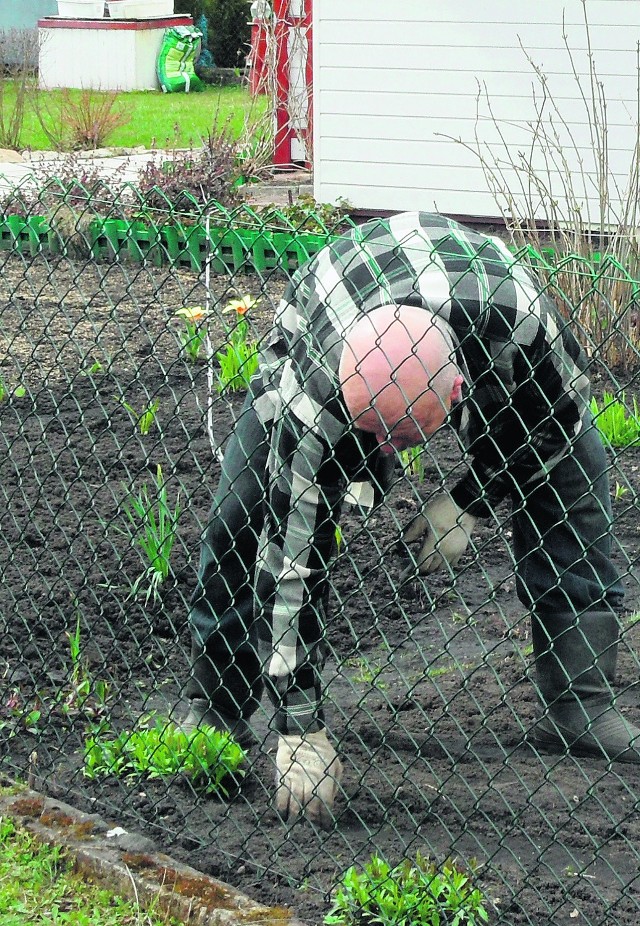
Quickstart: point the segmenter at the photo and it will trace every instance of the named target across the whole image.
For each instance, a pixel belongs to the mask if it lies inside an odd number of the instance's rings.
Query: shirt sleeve
[[[277,399],[279,404],[272,431],[265,508],[265,525],[261,539],[256,572],[256,596],[260,613],[261,636],[268,652],[267,674],[270,694],[275,704],[275,727],[281,733],[313,732],[323,726],[321,671],[324,660],[324,627],[327,590],[327,573],[335,542],[335,529],[344,492],[345,478],[333,451],[344,425],[326,407],[315,400],[313,387],[300,388],[293,365],[289,364],[279,384]]]
[[[548,298],[537,293],[521,327],[526,336],[519,337],[517,324],[512,339],[501,343],[494,341],[487,351],[487,364],[491,366],[502,391],[489,396],[480,393],[478,413],[482,423],[476,429],[477,436],[468,449],[470,457],[469,470],[452,491],[452,497],[463,510],[481,517],[490,515],[492,510],[517,485],[522,486],[544,473],[551,463],[561,455],[578,432],[589,401],[591,384],[585,372],[586,360],[567,322],[558,316]]]

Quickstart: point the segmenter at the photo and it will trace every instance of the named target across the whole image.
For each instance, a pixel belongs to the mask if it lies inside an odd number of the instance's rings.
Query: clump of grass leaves
[[[448,859],[440,869],[429,859],[418,852],[415,861],[405,860],[394,868],[377,855],[359,872],[354,865],[347,870],[334,894],[334,904],[323,921],[330,926],[414,926],[473,926],[489,921],[482,892],[472,885],[470,876]]]
[[[636,398],[633,401],[633,414],[627,411],[624,392],[619,400],[613,394],[604,391],[601,406],[595,397],[591,399],[591,410],[602,441],[605,446],[620,448],[640,444],[640,412]]]
[[[178,775],[187,778],[197,787],[203,787],[206,793],[229,793],[223,783],[227,777],[245,774],[241,768],[247,755],[229,733],[205,725],[188,735],[167,720],[157,718],[152,726],[131,731],[123,731],[114,738],[108,738],[109,732],[101,729],[94,732],[86,741],[84,756],[84,775],[92,779],[108,776],[124,777],[142,775],[150,779],[171,778]]]

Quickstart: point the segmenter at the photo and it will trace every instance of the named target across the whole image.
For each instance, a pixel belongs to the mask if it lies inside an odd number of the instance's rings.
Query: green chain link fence
[[[274,738],[264,704],[255,725],[263,741],[240,786],[221,798],[180,776],[150,778],[140,773],[87,777],[86,745],[158,717],[179,718],[189,650],[188,603],[195,586],[200,540],[220,471],[220,455],[243,403],[242,372],[265,333],[291,274],[339,231],[313,216],[210,207],[151,208],[130,191],[72,189],[54,181],[37,194],[22,188],[7,199],[0,227],[0,767],[6,775],[149,836],[162,848],[270,903],[290,905],[307,923],[321,923],[342,872],[379,854],[394,864],[417,853],[476,867],[492,924],[636,923],[640,914],[639,767],[539,753],[526,742],[537,713],[529,616],[516,599],[509,511],[503,507],[481,524],[454,578],[443,573],[407,583],[400,578],[407,563],[394,548],[400,531],[430,493],[458,477],[462,463],[454,438],[440,431],[421,453],[399,455],[393,489],[384,504],[366,519],[348,513],[342,521],[330,574],[328,714],[346,768],[334,827],[324,832],[303,821],[283,823],[273,810]],[[616,688],[624,715],[637,720],[640,513],[637,284],[623,267],[563,262],[552,253],[532,255],[557,296],[567,292],[564,279],[580,277],[588,296],[567,309],[589,348],[597,408],[619,402],[625,437],[607,448],[614,526],[614,557],[627,591]],[[150,562],[143,543],[151,509],[165,527],[167,569]],[[613,316],[590,316],[585,304],[606,305],[605,283],[616,275],[628,286],[626,304]],[[247,349],[224,387],[221,363],[240,345]]]

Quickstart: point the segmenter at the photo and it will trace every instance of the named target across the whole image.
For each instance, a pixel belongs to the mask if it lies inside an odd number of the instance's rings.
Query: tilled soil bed
[[[265,734],[239,790],[223,801],[196,791],[186,781],[90,780],[83,776],[83,745],[93,726],[107,721],[117,732],[153,711],[166,714],[176,708],[188,652],[187,602],[194,586],[200,536],[220,471],[207,428],[207,372],[205,364],[186,361],[173,316],[178,307],[206,304],[202,279],[187,273],[122,264],[92,265],[5,254],[0,282],[0,377],[10,393],[0,406],[0,736],[3,770],[85,810],[93,810],[153,839],[158,847],[244,890],[260,902],[290,906],[309,924],[321,924],[337,877],[353,862],[366,862],[375,851],[394,863],[418,850],[437,859],[475,860],[493,923],[538,926],[567,923],[636,925],[639,918],[640,768],[537,754],[527,737],[536,713],[528,619],[515,595],[506,507],[493,522],[483,522],[455,580],[400,581],[406,562],[394,547],[400,528],[417,509],[418,499],[460,473],[461,459],[451,435],[441,432],[430,442],[424,481],[402,472],[385,505],[364,522],[354,511],[344,517],[342,542],[332,572],[332,605],[327,632],[331,653],[327,668],[329,722],[344,758],[345,776],[334,829],[323,833],[302,820],[284,825],[271,807],[274,754],[266,701],[256,726]],[[611,456],[616,558],[628,591],[618,677],[621,707],[638,723],[638,666],[640,450],[628,449]],[[130,592],[145,566],[122,509],[129,493],[152,486],[160,464],[171,502],[182,506],[171,574],[157,599]],[[263,297],[252,313],[257,330],[265,331],[285,278],[240,277],[211,279],[214,306],[248,293]],[[216,395],[211,418],[216,442],[222,445],[243,398]],[[140,412],[157,398],[159,412],[147,435],[142,435],[121,400]],[[80,628],[81,676],[71,656],[70,638]],[[627,373],[627,399],[638,393],[637,380]],[[84,699],[78,678],[90,679],[92,695]],[[222,326],[212,326],[218,348],[224,341]],[[596,375],[596,393],[610,384]]]

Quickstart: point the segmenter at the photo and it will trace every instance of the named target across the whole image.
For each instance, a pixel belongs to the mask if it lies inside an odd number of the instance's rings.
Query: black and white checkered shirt
[[[335,536],[335,523],[348,485],[377,450],[374,436],[354,429],[341,396],[337,374],[345,332],[360,315],[388,303],[417,305],[447,321],[452,331],[456,362],[464,376],[463,399],[450,416],[470,466],[451,493],[462,509],[485,516],[512,488],[540,475],[579,430],[589,397],[586,359],[572,333],[525,269],[501,241],[481,235],[437,214],[408,213],[364,224],[323,249],[295,275],[277,311],[274,328],[263,349],[261,367],[263,386],[254,406],[271,435],[268,475],[269,513],[260,543],[256,583],[257,601],[272,633],[268,671],[281,699],[275,720],[281,732],[313,728],[321,721],[319,678],[316,669],[322,647],[322,590]]]

